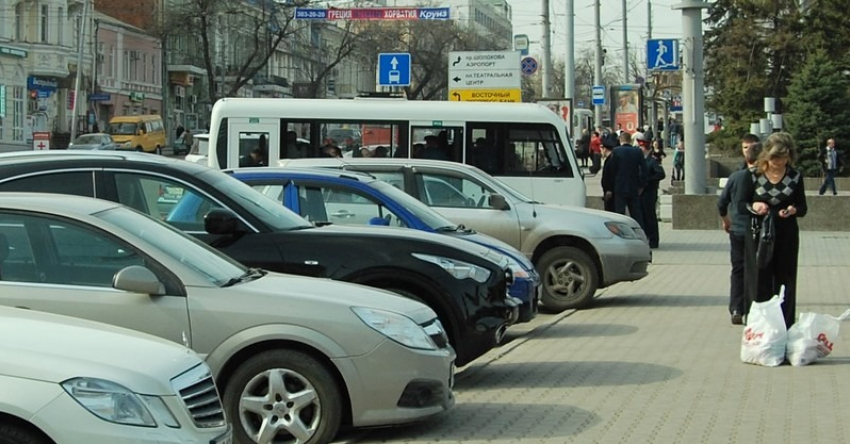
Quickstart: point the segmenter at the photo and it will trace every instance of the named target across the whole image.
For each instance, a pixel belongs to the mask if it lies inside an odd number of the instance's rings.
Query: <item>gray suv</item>
[[[306,159],[280,160],[277,165],[291,167],[331,167],[366,172],[405,191],[453,221],[494,237],[520,250],[534,263],[543,283],[541,302],[546,308],[557,311],[590,306],[597,290],[619,282],[639,280],[647,275],[651,252],[644,232],[632,218],[613,213],[572,206],[548,205],[529,198],[473,166],[452,162],[415,159],[348,159],[318,158]]]

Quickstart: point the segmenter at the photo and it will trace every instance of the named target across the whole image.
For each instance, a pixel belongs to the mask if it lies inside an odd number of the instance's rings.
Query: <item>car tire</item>
[[[156,146],[155,153],[158,155],[162,155],[162,148],[160,146]]]
[[[137,146],[135,150],[138,152],[144,152],[144,150],[142,146]]]
[[[541,302],[548,310],[559,312],[569,309],[587,308],[591,303],[598,286],[598,276],[595,264],[591,258],[582,250],[572,247],[556,247],[546,252],[538,261],[537,269],[542,280],[543,288]]]
[[[10,424],[4,424],[0,423],[0,444],[46,444],[50,442],[43,437],[26,429]]]
[[[223,400],[228,417],[233,425],[234,442],[242,444],[271,444],[275,442],[295,442],[307,444],[327,444],[335,437],[341,423],[343,398],[333,375],[323,364],[309,354],[293,350],[281,349],[261,353],[247,360],[240,365],[226,384]],[[270,388],[274,384],[279,391],[269,394]],[[271,426],[269,431],[260,427],[264,424]]]

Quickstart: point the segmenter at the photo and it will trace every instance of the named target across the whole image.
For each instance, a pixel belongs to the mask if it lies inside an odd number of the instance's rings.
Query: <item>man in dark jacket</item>
[[[640,197],[646,234],[649,241],[650,248],[658,248],[659,244],[659,230],[656,210],[658,195],[659,184],[666,176],[665,171],[658,162],[651,154],[652,150],[648,140],[642,136],[638,136],[638,143],[646,163],[647,175],[647,183]]]
[[[746,138],[741,142],[747,167],[734,172],[730,175],[718,201],[717,205],[724,229],[729,235],[731,247],[730,252],[730,257],[732,268],[730,278],[730,295],[729,310],[732,325],[741,325],[743,321],[743,315],[748,311],[744,299],[744,244],[750,222],[750,215],[739,213],[736,202],[752,198],[743,194],[741,182],[749,179],[748,168],[754,166],[761,148],[761,144]]]
[[[617,213],[626,214],[626,208],[631,217],[636,220],[641,227],[646,230],[639,196],[647,184],[647,176],[646,163],[640,149],[631,145],[632,135],[624,130],[619,137],[621,145],[615,148],[609,160],[612,164],[611,169],[614,179],[614,208]]]
[[[614,203],[614,190],[615,186],[614,181],[614,174],[611,170],[612,163],[610,159],[612,148],[604,145],[601,148],[601,157],[603,158],[603,162],[601,180],[601,184],[603,192],[604,210],[606,211],[615,212]]]

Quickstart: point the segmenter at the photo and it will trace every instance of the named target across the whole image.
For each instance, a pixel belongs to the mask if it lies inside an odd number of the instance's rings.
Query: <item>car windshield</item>
[[[127,207],[116,207],[94,214],[97,217],[111,223],[149,243],[166,254],[205,276],[215,285],[220,286],[245,274],[247,268],[205,244],[169,225]]]
[[[116,135],[133,135],[136,133],[137,125],[134,123],[113,123],[109,125],[109,134]]]
[[[275,231],[287,231],[314,227],[311,223],[297,214],[286,208],[276,201],[255,190],[250,186],[218,170],[209,169],[197,176],[214,187],[219,191],[235,202],[248,212]]]
[[[394,186],[388,183],[380,181],[373,181],[372,186],[392,200],[401,205],[419,219],[430,228],[435,229],[450,227],[456,227],[457,225],[438,213],[430,207],[413,197]]]
[[[77,138],[74,142],[74,144],[82,145],[87,144],[99,144],[103,141],[102,136],[98,135],[82,135]]]

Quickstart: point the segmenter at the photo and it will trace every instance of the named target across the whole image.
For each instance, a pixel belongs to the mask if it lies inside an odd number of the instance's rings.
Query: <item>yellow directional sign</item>
[[[449,101],[469,101],[492,102],[522,102],[521,89],[466,89],[462,90],[454,89],[449,91]]]

